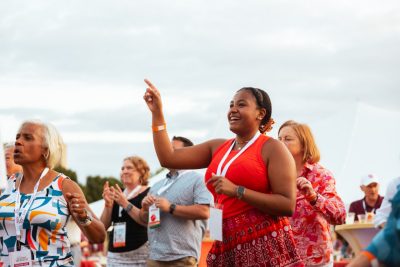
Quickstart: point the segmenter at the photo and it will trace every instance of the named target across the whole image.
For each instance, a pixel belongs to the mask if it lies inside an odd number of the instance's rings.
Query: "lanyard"
[[[126,197],[128,200],[134,196],[141,190],[142,186],[140,185],[139,185],[134,188],[136,189],[133,189],[128,195],[127,193],[127,189],[124,190],[124,193]]]
[[[165,180],[164,184],[157,192],[157,194],[158,196],[162,194],[163,193],[175,183],[186,171],[179,171],[178,173],[178,177],[174,178],[165,178]]]
[[[366,204],[366,200],[364,199],[363,203],[362,201],[363,205],[364,211],[366,214],[368,212],[367,209]],[[373,206],[373,210],[372,208],[371,212],[374,213],[376,209],[376,203],[374,208]]]
[[[234,146],[236,142],[237,141],[234,141],[223,157],[218,166],[216,175],[219,176],[225,176],[229,168],[233,161],[237,159],[243,152],[255,142],[260,135],[260,134],[258,131],[253,137],[237,154],[227,163],[223,169],[222,168],[223,165]]]
[[[23,178],[23,175],[21,178],[17,190],[16,188],[16,192],[15,213],[15,222],[16,234],[18,241],[21,237],[21,231],[22,225],[28,211],[31,207],[33,202],[36,197],[36,196],[41,179],[48,173],[49,169],[49,168],[46,167],[42,172],[34,188],[34,191],[29,201],[25,207],[26,208],[21,208],[21,194],[19,188],[22,182]]]

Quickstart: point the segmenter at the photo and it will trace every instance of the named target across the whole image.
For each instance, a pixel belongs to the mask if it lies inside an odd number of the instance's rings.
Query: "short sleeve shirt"
[[[150,244],[150,254],[149,258],[153,260],[164,261],[173,261],[184,257],[191,256],[199,260],[200,256],[201,244],[206,228],[206,220],[191,220],[175,216],[169,213],[160,212],[160,227],[152,229],[148,227],[148,236]],[[198,204],[211,205],[212,201],[212,196],[206,187],[204,181],[203,176],[197,172],[193,171],[179,171],[177,176],[163,179],[154,185],[150,190],[149,194],[156,196],[158,195],[167,199],[168,201],[177,205],[184,205],[186,206]],[[169,183],[172,183],[166,190],[159,191]]]

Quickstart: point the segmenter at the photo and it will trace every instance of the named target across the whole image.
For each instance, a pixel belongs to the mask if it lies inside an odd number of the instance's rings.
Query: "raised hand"
[[[224,194],[231,197],[235,197],[236,195],[236,188],[238,187],[225,177],[223,176],[218,176],[214,174],[212,174],[212,177],[207,182],[207,184],[211,183],[213,186],[217,194]]]
[[[146,79],[144,80],[148,87],[143,97],[145,101],[151,112],[160,111],[162,110],[162,103],[160,94],[158,90],[149,80]]]
[[[120,206],[125,207],[128,205],[128,201],[125,195],[122,190],[117,183],[114,187],[110,187],[111,192],[113,193],[113,197],[114,201],[118,203]]]
[[[112,207],[114,203],[113,196],[112,192],[111,191],[109,186],[109,182],[107,181],[106,181],[103,187],[103,192],[102,196],[105,202],[105,206],[108,207]]]
[[[86,208],[87,204],[85,198],[81,195],[77,193],[69,193],[69,192],[65,194],[67,203],[68,203],[69,209],[73,216],[74,217],[79,220],[82,221],[86,219],[88,213],[87,212]]]

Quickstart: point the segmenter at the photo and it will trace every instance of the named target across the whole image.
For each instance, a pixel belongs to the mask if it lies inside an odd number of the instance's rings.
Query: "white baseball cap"
[[[361,185],[367,186],[372,183],[375,183],[379,184],[378,180],[374,175],[370,174],[366,175],[361,178]]]

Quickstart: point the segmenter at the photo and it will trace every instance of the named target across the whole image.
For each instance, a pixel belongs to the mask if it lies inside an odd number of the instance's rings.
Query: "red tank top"
[[[270,193],[270,186],[268,180],[267,170],[266,165],[262,157],[261,151],[264,144],[270,137],[261,134],[258,139],[231,164],[226,174],[226,178],[235,184],[240,185],[252,190],[265,193]],[[237,215],[251,209],[255,209],[256,208],[234,197],[229,197],[223,194],[216,194],[216,193],[211,183],[206,186],[213,195],[216,202],[223,205],[223,218],[226,218]],[[211,162],[206,172],[205,177],[206,182],[211,178],[212,174],[217,172],[218,165],[225,154],[230,147],[234,139],[231,139],[222,144],[215,152]],[[222,166],[222,169],[229,161],[233,157],[239,152],[232,150]]]

